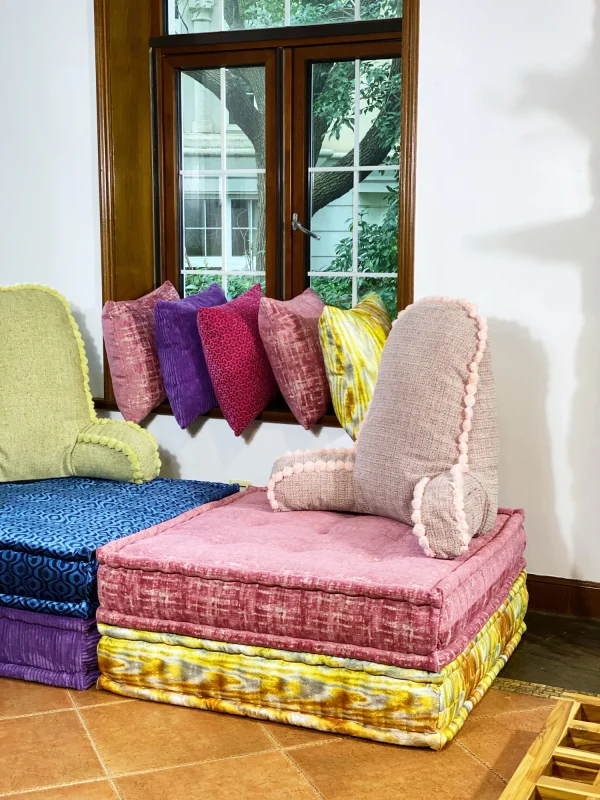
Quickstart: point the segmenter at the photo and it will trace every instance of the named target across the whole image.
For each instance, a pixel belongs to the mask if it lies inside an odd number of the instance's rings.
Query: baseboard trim
[[[600,619],[600,584],[593,582],[530,574],[526,580],[530,598],[529,609],[539,611],[593,619]]]

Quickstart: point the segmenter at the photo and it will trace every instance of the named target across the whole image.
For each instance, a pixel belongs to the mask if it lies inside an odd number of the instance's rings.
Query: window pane
[[[397,280],[395,276],[388,278],[358,278],[358,299],[362,298],[366,295],[372,293],[378,294],[385,304],[389,315],[394,320],[397,314]]]
[[[252,175],[245,175],[227,177],[227,190],[230,211],[228,223],[231,258],[230,271],[264,271],[265,267],[265,178],[264,174]],[[251,214],[253,225],[249,225]]]
[[[211,284],[216,283],[221,287],[221,279],[218,275],[189,274],[185,275],[184,288],[184,296],[195,294],[209,287]]]
[[[248,227],[249,221],[249,205],[248,200],[232,199],[231,203],[232,227]]]
[[[183,268],[187,270],[194,269],[219,269],[222,265],[221,231],[222,227],[222,207],[219,177],[197,176],[185,176],[183,182],[183,217],[184,243]]]
[[[313,213],[309,228],[320,236],[320,240],[310,239],[310,271],[351,271],[353,267],[353,202],[354,192],[352,188],[340,197],[334,196],[342,190],[337,187],[353,185],[353,172],[327,172],[312,174],[312,201]],[[334,198],[326,205],[322,206],[323,201],[331,196]]]
[[[205,33],[214,31],[280,27],[286,25],[300,25],[345,22],[366,19],[382,19],[402,16],[402,0],[168,0],[167,31],[171,34]]]
[[[361,273],[371,272],[376,280],[386,280],[397,271],[398,243],[398,199],[401,67],[401,59],[353,59],[348,61],[312,63],[311,138],[312,165],[308,169],[312,211],[310,229],[321,236],[320,241],[310,240],[309,276],[316,279],[324,272],[343,281],[340,286],[347,287],[343,274],[348,272],[351,282],[350,306],[357,303],[359,296],[359,277]]]
[[[223,70],[225,77],[225,93],[228,116],[228,124],[226,128],[226,160],[228,169],[242,169],[265,168],[265,71],[263,65],[255,67],[231,68]]]
[[[228,276],[226,294],[228,299],[231,300],[247,291],[253,286],[258,283],[260,283],[263,294],[266,290],[265,287],[266,283],[264,275],[260,277],[250,276]]]
[[[401,59],[360,60],[359,136],[360,166],[378,166],[382,164],[399,164],[401,85]]]
[[[222,118],[220,96],[221,90],[220,69],[210,69],[208,70],[194,70],[182,73],[180,98],[181,106],[181,134],[184,170],[191,171],[221,168],[222,135]]]
[[[234,296],[240,287],[264,280],[266,245],[265,206],[266,193],[265,174],[265,67],[260,66],[190,70],[181,73],[181,122],[183,209],[182,220],[184,249],[181,260],[183,289],[187,291],[187,273],[194,270],[220,272],[224,291]],[[257,274],[237,277],[237,272]]]
[[[367,173],[359,173],[367,176],[360,184],[358,216],[358,259],[357,268],[359,272],[384,273],[396,273],[398,253],[398,171],[373,170]]]
[[[232,229],[232,256],[239,257],[244,257],[249,253],[251,248],[250,235],[250,231],[247,229]]]
[[[355,60],[335,62],[319,62],[312,65],[312,123],[311,127],[312,135],[311,148],[313,156],[313,166],[341,167],[353,165],[355,110]]]
[[[311,276],[310,283],[311,288],[318,293],[324,302],[328,305],[333,305],[338,307],[347,309],[352,307],[352,278]]]

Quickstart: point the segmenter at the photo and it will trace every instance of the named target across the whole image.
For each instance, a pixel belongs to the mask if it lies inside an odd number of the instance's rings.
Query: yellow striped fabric
[[[369,294],[350,310],[345,310],[332,306],[325,306],[319,321],[319,336],[335,412],[340,423],[352,438],[356,439],[359,427],[365,415],[373,394],[382,353],[388,335],[391,329],[391,321],[383,302],[377,294]]]

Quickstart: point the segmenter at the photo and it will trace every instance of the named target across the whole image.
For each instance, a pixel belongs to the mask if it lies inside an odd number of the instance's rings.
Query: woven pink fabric
[[[257,284],[244,294],[224,305],[198,309],[197,324],[209,373],[220,408],[226,420],[237,436],[262,412],[277,393],[278,387],[259,333],[258,318],[261,295],[261,284]]]
[[[203,506],[162,525],[109,544],[99,550],[99,621],[124,627],[171,632],[218,640],[362,659],[398,666],[436,671],[459,654],[505,598],[524,564],[523,512],[502,510],[491,534],[471,541],[468,554],[451,561],[426,558],[409,526],[391,519],[321,512],[272,513],[264,490],[250,490],[217,503]]]
[[[102,312],[102,328],[116,402],[124,419],[138,423],[166,398],[166,394],[160,370],[155,338],[154,307],[159,300],[176,301],[180,295],[170,282],[166,281],[162,286],[139,299],[128,301],[107,301]]]
[[[291,411],[304,428],[308,429],[324,416],[330,403],[330,391],[319,339],[318,321],[325,303],[311,288],[289,301],[280,301],[264,297],[260,300],[259,323],[260,334],[278,385]]]
[[[380,515],[413,525],[413,531],[426,555],[450,559],[467,552],[470,539],[493,529],[498,509],[498,439],[494,384],[488,344],[487,322],[469,301],[443,297],[425,298],[401,311],[385,344],[373,395],[352,458],[345,464],[334,451],[288,453],[275,461],[269,484],[269,499],[274,510],[323,509]]]

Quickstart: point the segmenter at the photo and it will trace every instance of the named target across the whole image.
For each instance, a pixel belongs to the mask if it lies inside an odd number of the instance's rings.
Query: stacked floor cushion
[[[36,482],[0,484],[0,675],[80,688],[91,685],[98,676],[96,649],[98,636],[95,620],[97,604],[97,548],[111,541],[173,518],[202,504],[221,499],[237,491],[236,485],[160,479],[140,485],[84,478],[64,478]]]
[[[440,747],[454,735],[520,640],[527,601],[523,555],[525,542],[522,511],[500,510],[494,531],[471,542],[468,553],[452,561],[426,558],[409,526],[386,518],[319,512],[273,513],[263,490],[250,490],[208,507],[201,507],[127,538],[108,544],[99,551],[100,686],[119,694],[217,710],[358,735],[380,741]]]

